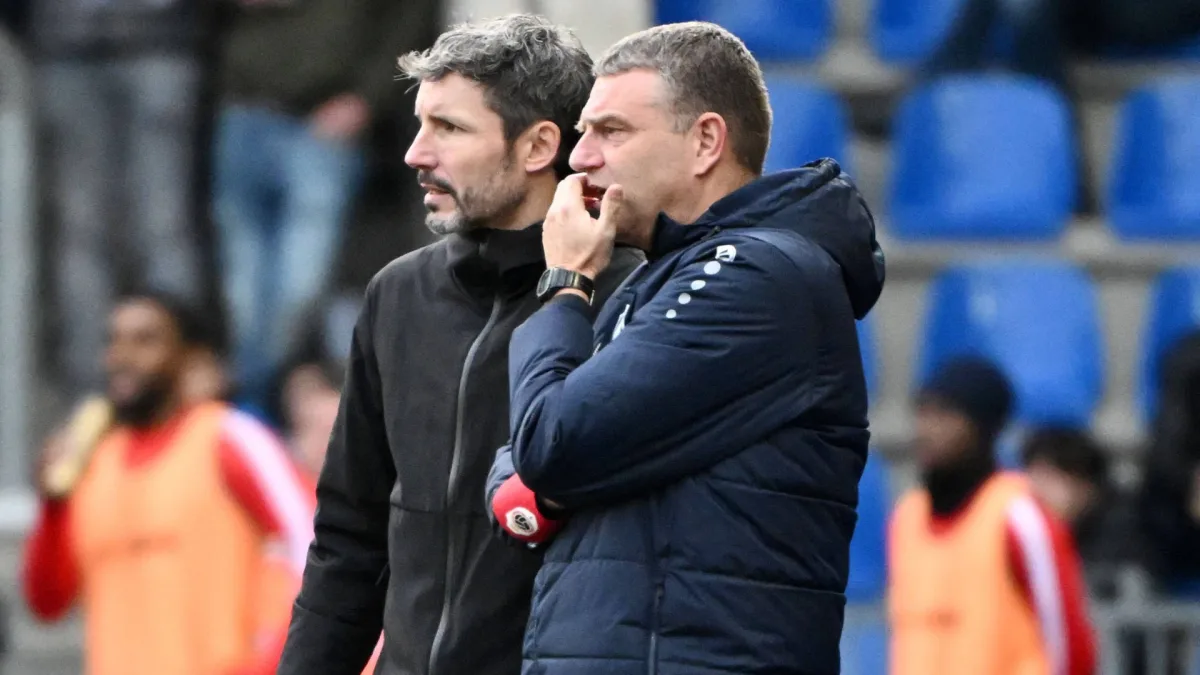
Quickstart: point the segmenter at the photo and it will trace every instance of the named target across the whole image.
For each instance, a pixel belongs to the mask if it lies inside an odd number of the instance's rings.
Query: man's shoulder
[[[832,259],[817,246],[806,239],[787,231],[753,227],[727,229],[693,244],[682,254],[680,264],[685,265],[714,262],[720,265],[744,266],[748,262],[753,267],[775,275],[786,275],[790,277],[808,274],[814,267],[814,263],[832,263]]]
[[[395,258],[374,275],[368,287],[369,291],[382,292],[404,285],[423,273],[427,273],[433,264],[444,259],[446,254],[446,239],[440,239],[434,242]],[[443,266],[437,266],[436,269],[443,269]]]

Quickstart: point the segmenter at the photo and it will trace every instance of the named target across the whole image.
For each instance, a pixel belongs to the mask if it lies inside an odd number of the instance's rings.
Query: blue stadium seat
[[[841,675],[888,675],[888,651],[889,643],[888,632],[884,617],[880,617],[864,623],[848,621],[843,631],[840,647],[841,655]]]
[[[1007,372],[1017,394],[1016,422],[1026,424],[1057,424],[1088,425],[1101,398],[1103,385],[1103,355],[1094,287],[1088,277],[1072,264],[1050,259],[980,261],[951,267],[935,277],[929,292],[927,316],[917,372],[919,386],[946,358],[961,354],[977,354],[991,359]]]
[[[766,171],[770,172],[799,167],[818,158],[830,157],[838,161],[846,173],[853,173],[849,163],[847,136],[848,116],[844,103],[833,93],[819,85],[791,79],[767,77],[767,86],[774,117],[772,135],[766,162]]]
[[[868,32],[871,44],[876,55],[885,62],[904,64],[921,61],[929,57],[942,41],[949,30],[964,0],[874,0]]]
[[[656,0],[656,24],[698,20],[708,21],[721,25],[740,37],[759,61],[806,61],[818,58],[824,53],[832,34],[833,14],[830,0]]]
[[[891,505],[887,462],[872,449],[859,484],[858,520],[850,548],[850,569],[846,595],[849,602],[874,602],[883,599],[886,582],[886,539],[887,521]]]
[[[954,76],[935,81],[912,92],[902,103],[894,124],[894,163],[889,198],[892,232],[905,239],[989,240],[1053,240],[1061,234],[1073,207],[1076,189],[1075,143],[1066,102],[1054,88],[1039,81],[1015,76]]]
[[[1138,389],[1138,399],[1144,419],[1150,421],[1157,412],[1158,394],[1158,375],[1162,357],[1174,342],[1194,328],[1200,327],[1200,266],[1169,269],[1157,278],[1151,290],[1150,304],[1143,336],[1142,360]]]
[[[857,331],[868,395],[873,400],[878,391],[878,359],[872,324],[873,320],[869,317],[857,322]]]
[[[1161,80],[1136,90],[1121,106],[1108,187],[1108,211],[1114,231],[1124,240],[1163,240],[1200,239],[1200,115],[1196,114],[1196,102],[1200,100],[1200,76],[1179,76]]]

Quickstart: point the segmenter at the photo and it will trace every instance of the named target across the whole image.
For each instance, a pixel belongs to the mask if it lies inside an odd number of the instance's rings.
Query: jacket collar
[[[646,252],[647,259],[651,261],[657,260],[675,251],[691,245],[720,230],[714,225],[705,226],[699,222],[693,225],[679,223],[663,213],[659,213],[655,225],[651,249]]]
[[[530,275],[539,274],[545,267],[541,236],[542,230],[540,221],[521,230],[501,230],[481,229],[447,235],[448,265],[451,273],[465,285],[470,286],[492,285],[513,273],[529,271]]]

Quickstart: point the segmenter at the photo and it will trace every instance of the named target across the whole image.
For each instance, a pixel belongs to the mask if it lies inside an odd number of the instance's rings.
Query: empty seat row
[[[928,292],[928,309],[920,334],[914,386],[945,360],[960,353],[982,355],[996,361],[1010,376],[1017,394],[1016,421],[1022,425],[1059,424],[1082,427],[1088,425],[1103,394],[1104,356],[1095,286],[1081,270],[1068,263],[1048,258],[1012,258],[958,264],[947,268],[934,278]],[[1157,372],[1164,352],[1188,331],[1200,328],[1200,266],[1165,270],[1152,286],[1142,342],[1137,389],[1139,410],[1147,420],[1155,413]],[[883,457],[872,451],[859,483],[858,523],[852,540],[847,598],[852,603],[874,603],[882,598],[886,582],[886,529],[893,498],[889,488],[888,465]],[[843,643],[847,672],[870,672],[880,663],[878,624],[848,628]],[[859,323],[859,338],[869,390],[873,393],[879,388],[872,317]],[[859,650],[866,643],[873,649]]]
[[[882,211],[888,215],[889,232],[899,239],[912,241],[993,240],[1052,241],[1061,235],[1073,211],[1077,189],[1077,143],[1067,103],[1059,92],[1041,81],[1015,76],[950,76],[913,89],[900,104],[892,128],[892,176]],[[1175,76],[1155,81],[1132,93],[1121,107],[1105,196],[1107,216],[1116,235],[1124,241],[1200,240],[1200,115],[1195,114],[1195,102],[1200,100],[1200,76]],[[835,157],[852,176],[855,169],[849,155],[848,113],[842,100],[818,84],[782,77],[767,77],[775,121],[767,163],[768,171],[798,166],[819,156]]]
[[[982,355],[1000,364],[1011,378],[1018,398],[1015,420],[1024,425],[1055,424],[1083,427],[1090,424],[1104,393],[1105,357],[1096,287],[1083,271],[1070,263],[1048,258],[1016,258],[953,264],[934,277],[928,291],[927,312],[919,334],[913,388],[949,357],[964,354]],[[1200,327],[1200,266],[1166,270],[1156,279],[1151,288],[1136,374],[1136,401],[1140,415],[1148,422],[1156,414],[1159,367],[1164,353],[1185,334]],[[860,324],[859,338],[870,392],[878,391],[876,348],[868,319]]]
[[[670,23],[693,20],[711,21],[725,27],[742,38],[757,58],[765,62],[809,61],[823,56],[831,43],[834,32],[833,0],[656,0],[656,23]],[[873,0],[867,35],[872,49],[883,62],[904,65],[924,59],[940,44],[951,27],[964,0]],[[1113,49],[1109,54],[1110,58],[1143,57],[1167,59],[1200,59],[1200,40],[1156,49]]]

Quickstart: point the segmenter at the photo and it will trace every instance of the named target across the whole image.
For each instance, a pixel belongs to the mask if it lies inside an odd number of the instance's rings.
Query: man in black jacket
[[[47,224],[53,232],[54,252],[51,262],[62,352],[57,362],[68,396],[77,396],[105,382],[100,359],[106,340],[107,316],[116,299],[117,286],[124,277],[165,290],[193,304],[202,303],[205,295],[197,226],[197,140],[202,114],[203,47],[210,38],[208,2],[195,0],[49,0],[30,4],[29,44],[35,64],[44,188]]]
[[[279,672],[283,675],[358,675],[384,628],[380,674],[513,675],[520,669],[520,645],[539,557],[527,549],[508,546],[492,532],[481,497],[492,456],[508,436],[507,355],[511,331],[538,308],[534,287],[544,268],[540,226],[577,136],[573,130],[592,83],[591,60],[574,35],[537,17],[523,15],[455,28],[441,36],[430,51],[403,56],[400,67],[419,84],[416,108],[421,127],[406,156],[427,192],[428,226],[446,238],[388,264],[370,283],[354,334],[341,408],[319,482],[315,534]],[[596,285],[603,296],[638,262],[633,253],[618,253],[608,273]]]

